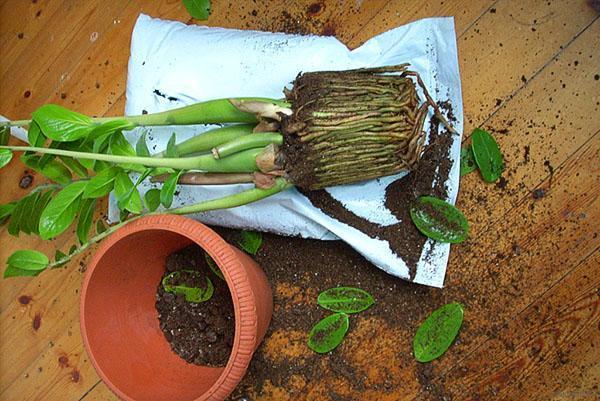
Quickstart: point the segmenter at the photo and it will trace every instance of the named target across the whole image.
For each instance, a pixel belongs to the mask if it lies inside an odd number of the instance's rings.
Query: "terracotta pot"
[[[201,223],[185,217],[169,215],[157,215],[139,219],[112,234],[101,245],[87,269],[81,295],[80,318],[82,335],[86,349],[97,372],[112,391],[124,400],[151,401],[223,400],[236,386],[245,374],[253,353],[264,336],[272,314],[272,294],[265,274],[250,257],[227,243],[213,231]],[[227,364],[224,368],[203,367],[187,363],[173,352],[160,329],[155,303],[156,289],[164,272],[165,256],[193,243],[198,244],[213,258],[224,274],[233,299],[235,318],[235,332],[233,348]]]

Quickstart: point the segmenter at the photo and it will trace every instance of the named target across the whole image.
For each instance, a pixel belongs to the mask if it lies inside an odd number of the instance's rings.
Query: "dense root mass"
[[[401,66],[340,71],[303,73],[294,80],[293,89],[287,93],[287,100],[293,104],[293,114],[282,119],[284,142],[281,152],[281,162],[294,184],[304,189],[311,190],[375,178],[413,169],[417,164],[424,140],[423,125],[430,103],[421,101],[412,78],[414,74],[406,69],[406,64]]]

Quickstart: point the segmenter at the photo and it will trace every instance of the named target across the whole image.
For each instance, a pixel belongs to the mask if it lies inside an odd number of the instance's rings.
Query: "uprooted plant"
[[[47,268],[62,265],[72,256],[105,237],[128,222],[148,214],[157,213],[161,203],[164,208],[160,213],[187,214],[234,207],[254,202],[294,186],[309,190],[350,183],[412,170],[418,162],[424,142],[423,124],[431,108],[448,129],[453,131],[429,95],[418,74],[408,70],[406,65],[388,67],[328,72],[312,72],[298,75],[291,90],[285,90],[286,101],[262,98],[240,98],[213,100],[159,113],[134,116],[92,118],[55,105],[42,106],[32,114],[32,119],[0,123],[0,128],[17,125],[28,126],[28,140],[31,146],[0,146],[0,168],[11,160],[13,151],[26,151],[20,158],[25,164],[56,183],[39,186],[21,200],[0,206],[0,220],[10,219],[8,230],[11,234],[38,234],[44,239],[51,239],[62,233],[78,218],[76,233],[81,244],[67,254],[59,252],[53,262],[37,251],[18,251],[9,258],[5,276],[35,275]],[[142,126],[212,124],[234,123],[178,143],[173,135],[164,151],[151,156],[143,133],[134,148],[125,138],[123,131]],[[254,183],[256,187],[223,198],[171,208],[177,184],[228,184],[233,183]],[[99,226],[96,236],[88,238],[92,226],[95,200],[111,192],[115,193],[122,220],[108,229]],[[163,183],[162,188],[149,190],[142,199],[136,187],[146,178]],[[140,174],[134,183],[128,175],[133,172]],[[420,99],[417,87],[422,89],[425,100]]]

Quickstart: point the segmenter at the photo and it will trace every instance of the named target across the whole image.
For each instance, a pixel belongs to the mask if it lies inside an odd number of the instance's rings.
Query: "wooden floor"
[[[443,383],[453,400],[477,399],[469,394],[484,394],[481,400],[591,400],[600,398],[600,235],[600,29],[599,14],[587,0],[420,0],[213,1],[213,11],[207,25],[270,30],[293,28],[320,34],[333,34],[353,48],[376,34],[419,18],[450,15],[455,16],[465,107],[465,140],[474,127],[483,126],[495,134],[506,157],[505,185],[486,185],[473,173],[462,180],[459,205],[472,223],[472,240],[452,249],[445,292],[458,288],[474,288],[458,350],[435,362],[435,382]],[[16,119],[27,118],[32,110],[47,102],[62,104],[92,115],[117,114],[123,111],[130,34],[138,13],[192,23],[180,0],[1,0],[0,5],[0,114]],[[0,281],[0,400],[116,400],[94,371],[83,348],[79,332],[78,291],[88,254],[70,263],[67,269],[49,272],[33,279],[23,278]],[[15,240],[3,226],[0,230],[0,262],[18,248],[36,248],[47,252],[74,241],[68,234],[49,244],[24,235]],[[28,191],[18,187],[25,168],[17,159],[0,172],[0,204],[22,196]],[[403,389],[385,398],[391,400],[432,398],[428,391],[408,381]],[[397,367],[414,379],[415,362]],[[382,399],[367,392],[349,397],[356,400]],[[410,338],[413,333],[405,331],[399,338]],[[275,399],[266,393],[260,399]]]

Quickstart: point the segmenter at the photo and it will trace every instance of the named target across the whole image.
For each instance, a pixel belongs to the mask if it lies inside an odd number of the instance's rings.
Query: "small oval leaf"
[[[144,157],[150,157],[150,152],[147,145],[146,140],[146,133],[145,130],[139,138],[136,144],[136,152],[137,156]]]
[[[457,303],[451,303],[441,307],[432,313],[418,328],[413,341],[413,350],[415,358],[420,362],[429,362],[439,357],[451,346],[459,331],[463,321],[464,312],[461,304]]]
[[[3,275],[4,278],[17,277],[29,277],[36,276],[42,272],[44,270],[26,270],[17,268],[11,265],[7,265]]]
[[[77,237],[82,245],[88,242],[88,234],[90,229],[92,225],[95,208],[95,199],[86,199],[81,202],[79,218],[76,230]]]
[[[169,208],[172,204],[174,195],[179,178],[183,171],[179,170],[169,176],[165,181],[160,191],[160,199],[161,203],[165,208]]]
[[[189,14],[194,18],[200,20],[207,20],[211,12],[211,4],[210,0],[182,0]]]
[[[320,306],[324,308],[335,312],[354,313],[360,312],[366,310],[374,304],[374,300],[372,296],[364,290],[352,287],[335,287],[327,290],[319,294],[317,301]]]
[[[206,262],[211,271],[218,277],[224,280],[225,279],[222,272],[215,262],[209,254],[205,252],[204,254]]]
[[[441,242],[455,243],[459,243],[463,241],[467,238],[469,229],[468,223],[464,215],[454,206],[438,198],[427,196],[421,196],[410,209],[410,213],[412,221],[421,232],[428,237]]]
[[[3,126],[1,127],[0,128],[0,146],[7,146],[11,135],[11,130],[9,126]]]
[[[148,211],[153,212],[159,207],[160,203],[160,190],[156,188],[152,188],[145,193],[144,198],[145,204]]]
[[[41,169],[41,173],[45,176],[54,181],[60,184],[65,185],[69,183],[72,179],[72,175],[70,171],[64,164],[57,160],[53,159],[48,161]]]
[[[256,255],[262,244],[262,236],[260,232],[250,231],[245,230],[241,232],[242,240],[238,243],[241,248],[249,254]]]
[[[471,139],[474,158],[484,180],[490,183],[497,181],[500,177],[504,167],[503,157],[495,138],[487,132],[477,127],[472,134]]]
[[[471,147],[461,148],[460,171],[460,177],[464,176],[477,169],[477,165],[476,165]]]
[[[18,250],[13,253],[7,260],[7,264],[21,270],[37,271],[45,269],[48,265],[49,261],[48,257],[44,254],[40,252],[32,250]]]
[[[7,149],[0,149],[0,168],[1,168],[5,166],[12,160],[13,154],[11,150]]]
[[[319,321],[311,330],[309,334],[308,343],[309,348],[318,353],[326,353],[336,348],[343,340],[349,328],[349,319],[347,314],[343,313],[335,313]]]
[[[185,296],[186,301],[196,303],[204,302],[210,299],[214,292],[214,287],[211,280],[207,277],[205,277],[206,281],[206,288],[190,287],[184,285],[176,284],[180,277],[182,272],[198,277],[202,276],[200,272],[193,270],[182,270],[173,272],[163,278],[162,283],[164,290],[167,292],[175,294],[180,294]]]
[[[92,198],[96,198],[104,196],[108,194],[113,189],[114,185],[114,181],[118,173],[122,171],[120,168],[114,166],[103,170],[89,180],[86,186],[83,193],[83,198],[87,199]]]
[[[86,181],[77,181],[70,184],[60,191],[49,203],[42,213],[39,224],[39,232],[41,237],[46,240],[53,238],[65,231],[70,226],[78,212],[81,196],[87,183]]]

